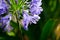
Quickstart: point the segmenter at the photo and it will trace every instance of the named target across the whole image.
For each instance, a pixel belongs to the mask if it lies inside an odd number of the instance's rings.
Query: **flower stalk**
[[[18,26],[18,30],[17,31],[19,40],[23,40],[22,30],[21,29],[18,17],[18,14],[16,13],[15,12],[17,21]]]

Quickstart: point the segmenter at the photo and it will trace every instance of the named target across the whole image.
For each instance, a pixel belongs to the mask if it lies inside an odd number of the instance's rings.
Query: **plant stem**
[[[18,27],[18,31],[17,29],[18,36],[20,40],[23,40],[22,31],[19,23],[18,14],[16,14],[16,16]]]

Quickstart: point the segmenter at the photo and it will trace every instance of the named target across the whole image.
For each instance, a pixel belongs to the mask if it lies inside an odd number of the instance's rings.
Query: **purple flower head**
[[[33,6],[32,5],[30,9],[31,15],[37,14],[36,15],[42,14],[41,13],[41,11],[43,11],[42,7],[38,7],[34,5]]]
[[[23,13],[23,19],[22,23],[25,30],[28,30],[28,25],[34,23],[35,25],[40,18],[39,15],[39,13],[40,15],[43,10],[41,6],[42,4],[42,0],[31,0],[31,3],[30,1],[28,8],[30,9],[28,10],[24,10]],[[31,12],[28,12],[29,11]]]
[[[42,0],[31,0],[31,2],[28,2],[28,0],[25,1],[25,0],[21,0],[21,1],[24,1],[25,3],[21,4],[22,6],[20,6],[21,7],[21,10],[18,10],[18,11],[24,12],[22,14],[23,16],[22,24],[25,30],[28,30],[28,25],[33,23],[36,24],[38,20],[40,19],[39,14],[41,14],[42,11],[44,10],[42,9],[41,5],[42,5],[42,2],[41,2]],[[4,30],[8,30],[9,31],[11,29],[12,29],[11,26],[9,24],[10,23],[10,20],[8,20],[7,18],[8,18],[8,17],[3,17],[3,19],[2,19],[3,20],[3,24],[6,25],[6,26]],[[17,3],[18,5],[19,6],[20,3],[19,0],[12,0]],[[20,15],[20,13],[16,13],[19,14],[18,16],[19,19],[21,15]],[[12,3],[10,2],[10,0],[8,0],[11,5]],[[3,20],[3,19],[7,19],[7,20]],[[27,10],[28,8],[29,10]],[[17,9],[16,10],[17,11]],[[19,4],[18,4],[19,3]],[[3,7],[4,8],[4,7]],[[25,7],[26,7],[26,8]],[[26,10],[25,10],[26,9]],[[10,18],[10,17],[9,17]],[[9,29],[9,30],[8,30]]]
[[[28,25],[34,23],[35,25],[40,18],[38,15],[34,15],[34,16],[29,15],[27,11],[25,10],[23,13],[23,19],[22,23],[25,30],[28,30]]]
[[[27,11],[23,11],[23,19],[22,23],[25,30],[28,30],[28,25],[30,21],[30,16],[29,16]]]
[[[37,15],[41,14],[42,10],[43,11],[42,7],[39,7],[42,5],[41,0],[32,0],[30,4],[30,8],[29,6],[30,10],[30,11],[32,15],[36,14]]]
[[[11,14],[10,14],[6,16],[1,18],[1,20],[4,22],[2,23],[6,25],[9,20],[10,22],[11,18]]]
[[[42,0],[32,0],[30,4],[32,7],[32,5],[41,6],[42,5],[42,1],[41,3]]]
[[[0,15],[5,13],[7,11],[8,7],[6,3],[5,4],[5,0],[0,0]]]
[[[4,27],[4,31],[8,31],[9,32],[13,29],[10,25],[10,21],[8,21],[5,28]]]
[[[11,18],[11,14],[6,15],[8,16],[2,17],[1,16],[0,22],[2,25],[0,26],[2,29],[5,25],[6,27],[3,29],[6,31],[8,31],[12,29],[10,25]]]
[[[38,20],[39,22],[40,17],[38,15],[35,15],[31,16],[31,20],[30,18],[31,23],[32,23],[36,24],[37,22]]]

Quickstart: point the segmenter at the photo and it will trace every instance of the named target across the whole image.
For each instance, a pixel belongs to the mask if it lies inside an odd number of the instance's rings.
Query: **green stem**
[[[22,32],[21,27],[19,23],[18,14],[16,13],[15,12],[17,21],[18,26],[18,30],[17,34],[18,32],[18,36],[20,40],[23,40]]]

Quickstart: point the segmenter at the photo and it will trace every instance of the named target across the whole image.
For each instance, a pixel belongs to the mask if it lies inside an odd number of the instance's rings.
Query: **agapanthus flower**
[[[42,10],[43,11],[42,7],[39,7],[43,4],[42,3],[41,1],[43,0],[32,0],[30,4],[30,11],[32,15],[36,14],[37,15],[41,14]]]
[[[23,19],[22,23],[25,30],[28,30],[28,25],[34,23],[35,25],[40,18],[38,15],[33,15],[33,16],[28,14],[27,10],[24,10],[23,15]]]
[[[29,6],[29,10],[24,10],[23,13],[23,19],[22,23],[25,30],[28,30],[28,25],[34,23],[35,25],[40,18],[39,15],[39,13],[40,15],[43,10],[41,6],[42,5],[42,1],[41,3],[42,0],[31,0],[30,4],[28,4]],[[29,13],[29,11],[30,11],[30,12]]]
[[[41,6],[42,4],[42,0],[31,0],[31,1],[30,5],[33,6],[31,5]]]
[[[8,8],[7,4],[6,4],[5,0],[0,0],[0,15],[6,13],[6,12]]]
[[[18,15],[18,18],[20,18],[22,14],[23,15],[22,18],[23,18],[22,21],[23,28],[26,30],[28,30],[28,25],[34,23],[35,25],[40,18],[39,15],[39,13],[40,15],[43,10],[42,6],[41,8],[42,2],[42,0],[35,0],[27,1],[29,0],[24,1],[26,0],[20,0],[22,1],[20,2],[17,0],[14,1],[18,4],[15,5],[18,6],[20,5],[16,5],[19,4],[23,5],[19,7],[21,7],[19,10],[18,7],[16,11]],[[10,0],[7,1],[11,4]],[[21,2],[24,2],[24,3],[21,4]],[[18,10],[19,12],[19,13],[17,12]],[[21,15],[19,14],[21,13]],[[20,19],[18,19],[18,20],[19,20]],[[9,23],[9,22],[8,21],[8,23]],[[21,11],[21,12],[20,12],[20,11]]]
[[[5,17],[1,17],[0,20],[0,25],[1,23],[0,28],[4,28],[4,31],[8,31],[8,32],[13,29],[12,28],[10,25],[11,18],[11,14],[6,15]]]
[[[31,5],[30,11],[32,15],[36,14],[37,15],[41,14],[42,9],[43,11],[42,7],[38,7],[33,5],[32,7]]]
[[[0,28],[4,28],[4,31],[9,31],[13,28],[9,26],[11,25],[9,24],[11,19],[11,14],[8,13],[8,15],[4,16],[3,16],[6,12],[7,14],[8,7],[8,6],[5,0],[0,0]]]

